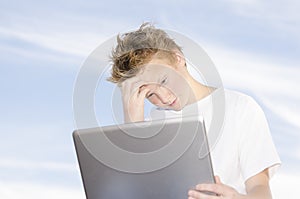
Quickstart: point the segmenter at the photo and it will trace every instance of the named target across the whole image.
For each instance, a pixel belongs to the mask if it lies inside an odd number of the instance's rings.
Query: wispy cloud
[[[279,0],[270,1],[248,0],[243,1],[235,0],[223,0],[223,2],[229,3],[229,4],[233,9],[233,10],[241,16],[251,17],[254,18],[262,20],[262,21],[267,20],[270,22],[284,23],[287,25],[293,25],[288,23],[286,22],[299,22],[300,18],[300,14],[298,11],[299,6],[300,8],[300,4],[298,1],[290,0],[285,1]]]
[[[300,80],[298,77],[300,73],[300,68],[292,64],[281,65],[280,63],[275,63],[267,57],[226,47],[206,44],[206,49],[218,69],[223,81],[225,87],[248,93],[256,99],[262,106],[269,120],[273,135],[278,139],[276,139],[278,147],[277,149],[283,160],[285,160],[284,164],[289,164],[287,171],[292,173],[299,165],[300,160],[298,150],[299,152],[299,143],[295,140],[299,140],[299,135],[300,127],[299,123],[300,119],[300,109],[299,105],[300,97],[300,91],[298,87]]]
[[[180,1],[178,5],[169,2],[151,2],[150,6],[137,6],[133,0],[132,6],[128,6],[126,15],[123,14],[124,6],[113,1],[104,3],[99,1],[88,2],[76,0],[71,3],[67,2],[45,2],[25,1],[14,5],[8,1],[1,3],[0,32],[0,51],[6,56],[1,58],[19,59],[18,64],[22,65],[25,59],[33,66],[40,67],[35,61],[40,58],[46,61],[55,61],[58,67],[63,67],[74,58],[83,59],[101,43],[115,34],[132,28],[136,28],[146,19],[155,22],[159,28],[166,26],[196,36],[195,40],[201,40],[204,44],[205,49],[217,66],[226,87],[244,91],[249,91],[271,112],[271,116],[276,115],[283,121],[282,128],[288,131],[292,138],[285,133],[276,131],[276,135],[282,136],[284,141],[277,150],[282,154],[289,154],[293,161],[286,163],[297,164],[300,159],[300,153],[298,145],[300,112],[299,104],[300,98],[300,92],[296,85],[300,84],[298,76],[300,73],[298,56],[300,35],[299,16],[300,3],[292,0],[285,1],[233,0],[222,0],[215,7],[202,1]],[[53,87],[53,91],[49,94],[49,87],[35,86],[29,83],[36,71],[30,68],[31,72],[25,73],[28,77],[18,81],[8,82],[16,90],[21,87],[30,90],[29,95],[27,91],[22,92],[26,98],[18,94],[12,95],[15,100],[10,100],[2,105],[8,110],[3,117],[6,121],[1,126],[2,137],[1,141],[0,168],[2,174],[14,178],[9,182],[0,181],[0,198],[14,199],[19,198],[65,198],[85,198],[83,191],[63,186],[62,184],[71,184],[76,176],[77,184],[81,184],[78,173],[78,166],[75,162],[74,147],[70,136],[72,127],[60,128],[58,123],[43,126],[39,126],[42,120],[49,123],[49,115],[58,115],[62,123],[72,123],[72,116],[66,114],[69,110],[66,104],[71,102],[71,97],[63,94],[70,92],[72,87],[62,86],[65,82],[56,80],[75,77],[51,76],[51,80],[47,79],[42,72],[34,85],[47,80],[51,86],[55,85],[55,80],[61,85]],[[287,194],[292,199],[297,198],[300,194],[294,186],[298,183],[299,174],[290,174],[289,165],[280,168],[286,172],[277,174],[272,181],[274,199],[285,198]],[[32,175],[31,181],[19,181],[16,171]],[[49,101],[39,97],[40,94],[52,96]],[[277,57],[270,53],[275,46],[277,48]],[[100,112],[106,117],[112,113]],[[288,56],[293,53],[298,55],[292,58]],[[15,66],[7,65],[8,70]],[[278,49],[285,45],[284,51]],[[59,173],[59,177],[50,175]],[[45,181],[54,183],[45,185]],[[64,182],[58,180],[63,176]],[[35,109],[29,105],[35,104]],[[294,141],[291,145],[290,138]],[[271,125],[275,122],[270,120]],[[271,45],[266,49],[261,49]]]
[[[0,36],[5,37],[11,39],[23,40],[25,42],[29,43],[59,52],[60,53],[75,55],[82,57],[87,56],[89,52],[93,49],[98,42],[101,41],[101,36],[92,33],[76,32],[78,33],[70,32],[58,32],[54,33],[49,31],[48,34],[38,33],[33,30],[27,30],[21,29],[15,28],[17,29],[7,28],[0,28]],[[85,36],[84,40],[80,39]],[[19,50],[25,50],[24,48]]]
[[[278,100],[278,96],[267,96],[265,97],[261,97],[260,99],[265,106],[269,109],[273,111],[274,115],[275,114],[283,120],[287,122],[287,123],[300,129],[300,122],[299,124],[300,118],[300,107],[295,104],[299,99],[292,100],[294,101],[290,103],[287,103],[288,100],[284,99]],[[297,134],[298,136],[299,132],[288,132],[294,134]]]
[[[280,30],[291,34],[299,40],[300,38],[299,34],[300,30],[300,15],[299,11],[300,5],[299,1],[289,0],[285,1],[279,0],[269,1],[247,0],[243,1],[235,0],[225,0],[223,1],[229,4],[233,12],[237,14],[238,16],[253,19],[260,24],[264,24],[268,26],[271,26]],[[276,32],[273,33],[276,34]]]
[[[212,45],[208,44],[207,49],[208,53],[211,57],[219,71],[224,82],[227,86],[239,88],[244,89],[242,88],[250,89],[263,95],[268,94],[272,94],[277,95],[277,97],[300,99],[300,92],[297,92],[297,83],[299,83],[298,73],[300,75],[300,68],[293,64],[288,63],[284,65],[272,62],[268,57],[264,57],[260,55],[242,51],[226,47]]]
[[[1,158],[0,161],[0,170],[10,169],[29,170],[36,170],[34,171],[41,170],[47,170],[63,172],[78,172],[78,165],[69,163],[55,162],[43,161],[45,162],[40,161],[24,160],[15,159],[9,158],[11,159],[5,158]]]
[[[59,199],[84,199],[85,197],[84,192],[82,187],[80,188],[71,188],[59,186],[44,185],[40,185],[39,183],[26,182],[24,183],[12,182],[8,182],[0,181],[0,198],[11,199],[31,199],[35,198],[52,199],[54,198]]]

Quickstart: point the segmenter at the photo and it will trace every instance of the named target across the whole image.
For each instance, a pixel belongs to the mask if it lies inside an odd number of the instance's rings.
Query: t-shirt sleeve
[[[239,157],[240,161],[241,171],[244,181],[255,175],[268,168],[269,174],[271,178],[281,163],[280,159],[277,152],[272,139],[267,121],[264,113],[260,106],[251,98],[249,97],[245,104],[243,117],[239,118],[242,120],[240,128],[241,137],[239,145],[240,151]]]

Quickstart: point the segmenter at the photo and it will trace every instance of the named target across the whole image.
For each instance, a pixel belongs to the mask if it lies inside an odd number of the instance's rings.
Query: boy
[[[188,72],[185,59],[181,49],[164,31],[146,23],[141,26],[137,31],[129,32],[118,38],[118,44],[112,53],[112,59],[113,65],[112,74],[109,80],[118,84],[122,91],[122,96],[125,122],[144,121],[144,100],[146,99],[159,108],[154,115],[164,114],[171,117],[176,115],[192,105],[197,105],[199,114],[203,116],[208,127],[211,120],[211,96],[218,96],[218,89],[204,85],[194,79]],[[220,138],[211,152],[214,171],[218,176],[216,176],[216,184],[201,184],[195,185],[194,189],[188,191],[187,196],[190,199],[206,198],[211,199],[219,198],[228,199],[268,199],[272,198],[269,186],[269,179],[273,174],[280,161],[270,135],[267,122],[261,109],[253,99],[241,93],[225,90],[225,118]],[[216,196],[204,194],[205,191],[214,192]]]

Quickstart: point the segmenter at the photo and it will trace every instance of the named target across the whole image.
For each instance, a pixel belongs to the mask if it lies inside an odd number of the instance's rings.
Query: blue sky
[[[291,198],[296,198],[297,190],[292,197],[289,191],[300,176],[298,169],[300,165],[300,149],[299,145],[300,135],[300,91],[299,87],[300,63],[299,55],[300,51],[300,3],[296,1],[221,0],[213,1],[170,1],[94,1],[1,1],[0,2],[0,88],[1,92],[0,119],[0,192],[0,198],[39,198],[42,193],[44,198],[84,198],[83,190],[71,135],[74,128],[72,101],[73,88],[77,73],[85,59],[97,46],[116,34],[137,28],[142,22],[149,21],[164,29],[174,30],[188,36],[202,46],[214,62],[220,73],[225,87],[241,91],[254,97],[263,108],[269,121],[274,141],[283,162],[281,169],[273,180],[274,198],[279,199],[287,192]],[[101,118],[101,112],[108,114],[108,110],[96,103]],[[107,119],[106,123],[109,124],[111,120]]]

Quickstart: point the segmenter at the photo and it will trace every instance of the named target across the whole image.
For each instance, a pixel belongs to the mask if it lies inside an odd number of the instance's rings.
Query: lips
[[[176,103],[177,99],[176,97],[169,105],[170,106],[172,106]]]

